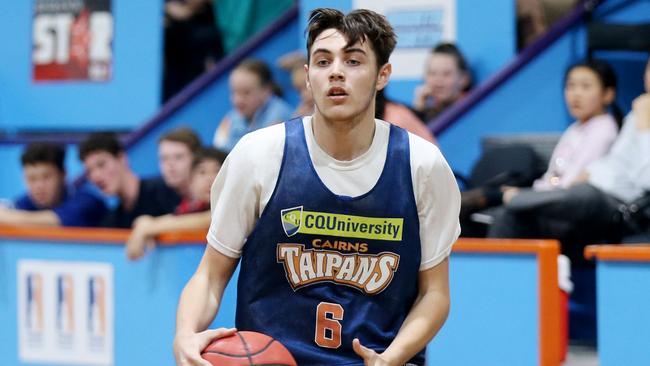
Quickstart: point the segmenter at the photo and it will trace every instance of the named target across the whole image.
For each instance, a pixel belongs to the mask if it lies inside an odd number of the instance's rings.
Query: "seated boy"
[[[106,208],[102,200],[83,187],[76,188],[65,184],[65,170],[64,166],[65,152],[63,146],[45,143],[31,143],[24,151],[21,157],[24,177],[27,188],[27,194],[14,201],[14,208],[0,207],[0,224],[16,224],[54,226],[97,226],[105,214]]]

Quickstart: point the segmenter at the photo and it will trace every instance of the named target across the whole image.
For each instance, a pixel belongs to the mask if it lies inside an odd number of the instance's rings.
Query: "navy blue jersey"
[[[363,360],[352,350],[352,341],[356,336],[367,347],[382,353],[393,340],[416,299],[418,287],[418,274],[421,257],[418,217],[411,176],[408,135],[406,131],[391,125],[386,161],[378,182],[369,192],[357,197],[340,196],[331,192],[319,178],[311,162],[301,119],[294,119],[285,124],[286,135],[283,159],[274,192],[243,248],[238,286],[236,325],[239,330],[250,330],[265,333],[280,341],[291,351],[299,365],[363,365]],[[424,365],[424,349],[409,362]]]

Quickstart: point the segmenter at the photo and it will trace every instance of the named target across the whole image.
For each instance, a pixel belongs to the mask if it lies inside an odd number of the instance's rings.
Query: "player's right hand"
[[[384,355],[378,353],[372,349],[368,348],[361,344],[358,338],[354,338],[352,346],[355,353],[364,360],[364,366],[388,366],[397,365],[386,360]]]
[[[177,333],[173,344],[173,348],[177,366],[212,366],[211,363],[205,360],[201,357],[201,353],[213,340],[231,335],[236,332],[236,328],[220,328],[216,329],[208,330],[198,333],[191,333],[181,334]]]

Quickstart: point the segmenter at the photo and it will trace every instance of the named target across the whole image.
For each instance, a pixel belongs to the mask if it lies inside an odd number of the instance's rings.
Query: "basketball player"
[[[240,259],[241,264],[238,288],[236,328],[262,332],[282,342],[292,353],[299,365],[424,365],[424,349],[443,324],[449,311],[448,256],[460,230],[458,220],[460,196],[453,175],[438,149],[427,141],[375,118],[375,93],[386,86],[392,70],[388,60],[397,40],[386,18],[369,10],[357,10],[345,15],[334,9],[316,9],[311,13],[308,28],[307,85],[315,98],[315,114],[247,134],[232,151],[212,187],[212,223],[207,237],[209,243],[198,269],[181,294],[174,347],[178,365],[210,365],[200,359],[200,351],[216,338],[231,334],[235,329],[205,330],[218,310],[224,289]]]

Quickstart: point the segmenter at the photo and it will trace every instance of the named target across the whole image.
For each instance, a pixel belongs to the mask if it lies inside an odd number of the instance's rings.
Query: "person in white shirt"
[[[650,190],[650,59],[644,74],[645,88],[646,92],[634,100],[632,111],[625,119],[620,133],[608,154],[590,164],[574,185],[565,189],[542,192],[522,192],[512,198],[490,228],[487,236],[507,238],[554,238],[562,240],[564,245],[586,244],[590,242],[609,241],[618,241],[623,236],[629,234],[621,216],[620,208],[640,198]]]
[[[217,338],[232,335],[234,329],[205,330],[217,312],[223,291],[240,259],[241,263],[237,301],[237,329],[266,333],[286,346],[300,365],[424,365],[424,348],[443,325],[449,310],[448,256],[460,230],[458,219],[461,198],[453,175],[437,146],[375,117],[375,93],[387,85],[392,68],[388,60],[397,40],[390,25],[382,15],[361,8],[346,15],[337,10],[320,8],[311,13],[308,30],[307,86],[313,95],[316,107],[313,115],[255,131],[243,137],[229,155],[212,188],[212,223],[207,237],[208,243],[202,262],[180,297],[174,348],[178,365],[208,365],[199,356],[201,349]]]

